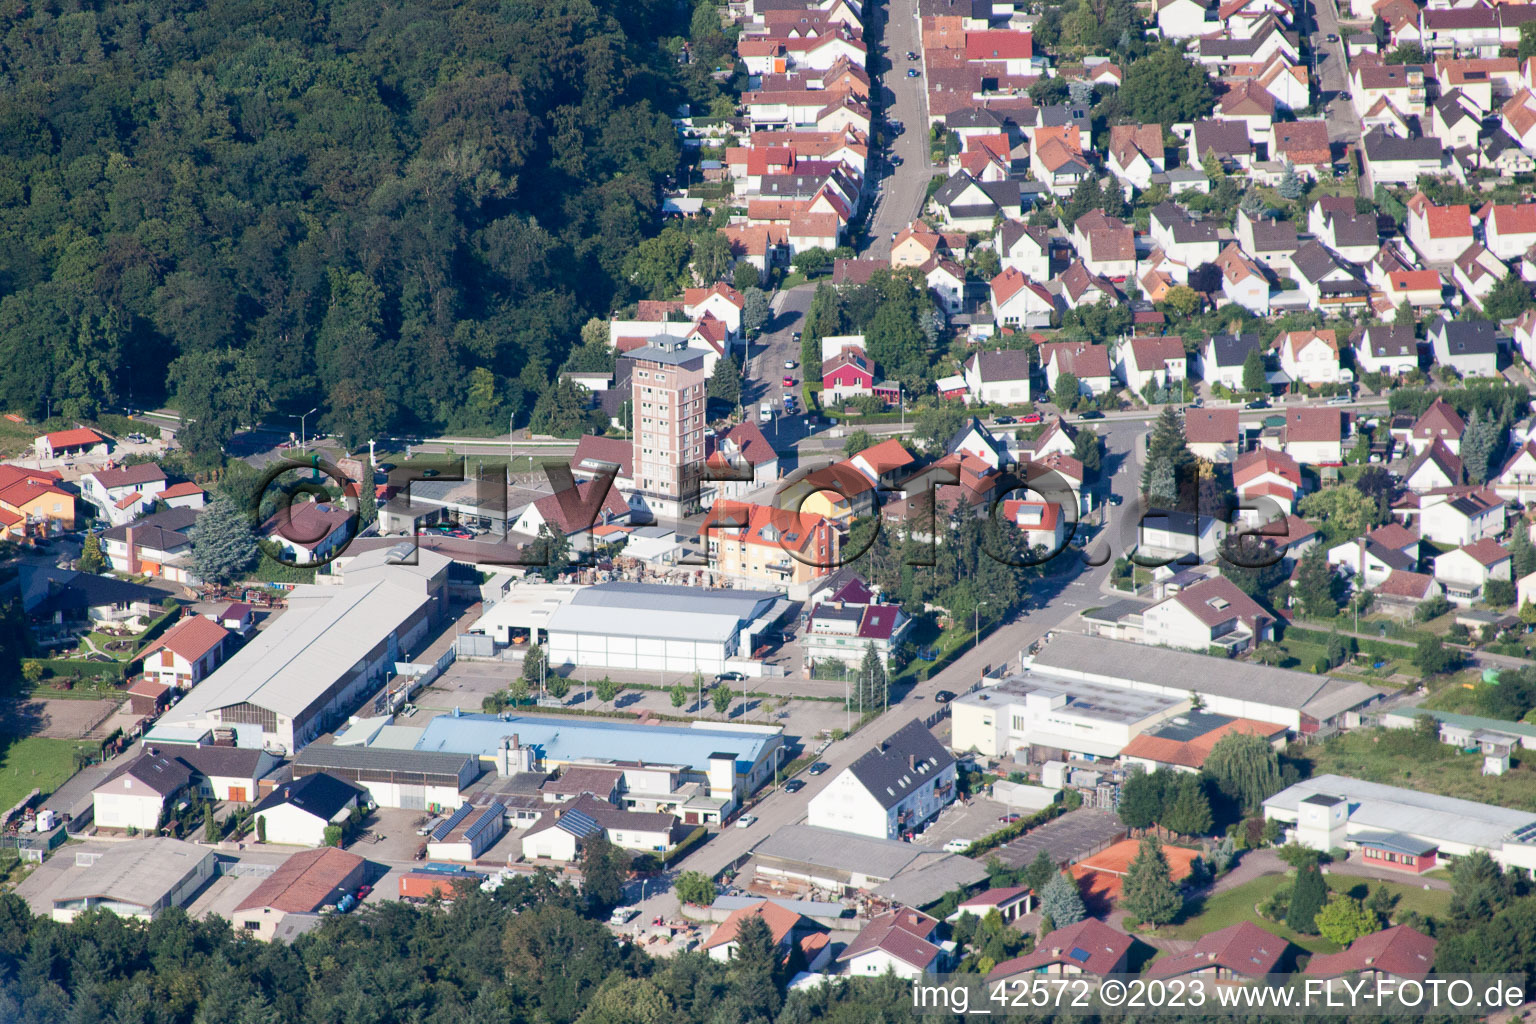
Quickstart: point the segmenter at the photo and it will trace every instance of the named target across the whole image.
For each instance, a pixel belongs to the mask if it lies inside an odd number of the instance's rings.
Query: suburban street
[[[886,9],[884,45],[886,58],[882,78],[882,93],[886,102],[886,119],[900,122],[904,128],[893,140],[889,150],[901,159],[901,166],[883,168],[888,176],[878,182],[878,199],[869,223],[868,245],[862,256],[883,258],[889,255],[892,234],[909,224],[920,213],[928,181],[934,172],[930,163],[926,109],[925,76],[907,77],[908,68],[922,69],[922,60],[908,61],[904,54],[921,49],[915,0],[891,0]]]

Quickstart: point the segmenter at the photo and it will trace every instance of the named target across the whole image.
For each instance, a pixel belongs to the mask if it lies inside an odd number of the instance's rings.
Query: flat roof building
[[[352,783],[366,790],[376,806],[434,811],[457,809],[462,803],[462,791],[472,784],[481,772],[477,759],[463,753],[438,753],[408,749],[393,749],[381,746],[327,744],[312,744],[294,757],[292,764],[293,777],[297,779],[315,773],[324,773]]]
[[[549,614],[546,625],[551,664],[682,672],[721,673],[730,659],[751,653],[754,638],[790,609],[782,594],[766,591],[703,588],[641,583],[609,583],[581,589]]]
[[[796,824],[781,827],[755,845],[751,851],[757,873],[834,891],[873,890],[909,874],[951,864],[958,873],[948,880],[948,887],[939,893],[973,885],[987,875],[982,865],[958,856],[897,840],[871,838],[813,826]]]
[[[349,566],[343,585],[299,585],[291,592],[286,610],[162,717],[146,739],[153,741],[162,727],[171,739],[193,728],[238,723],[260,725],[265,747],[294,752],[339,723],[382,682],[389,668],[424,638],[446,610],[448,558],[419,549],[416,565]]]
[[[957,750],[973,750],[985,756],[1009,757],[1023,750],[1031,761],[1060,760],[1072,755],[1113,758],[1138,735],[1188,709],[1187,695],[1176,697],[1124,689],[1098,683],[1031,675],[1017,676],[952,701],[952,747]]]
[[[503,774],[511,751],[530,751],[530,764],[546,771],[569,764],[637,763],[646,762],[682,766],[679,782],[699,782],[708,788],[710,797],[733,803],[768,781],[782,757],[783,741],[780,727],[710,723],[687,727],[552,716],[453,714],[437,717],[419,732],[412,746],[419,751],[459,753],[479,758]]]
[[[1057,631],[1035,656],[1025,658],[1026,671],[1063,679],[1096,682],[1122,690],[1135,690],[1183,699],[1198,695],[1208,711],[1233,717],[1280,724],[1297,733],[1308,734],[1342,725],[1345,714],[1380,698],[1383,694],[1367,685],[1244,662],[1215,659],[1207,655]]]
[[[1359,847],[1367,842],[1380,849],[1384,832],[1397,837],[1393,846],[1401,846],[1406,839],[1419,840],[1454,858],[1481,850],[1506,867],[1536,868],[1536,812],[1512,809],[1330,774],[1297,783],[1264,801],[1264,818],[1290,826],[1297,842],[1314,849]]]

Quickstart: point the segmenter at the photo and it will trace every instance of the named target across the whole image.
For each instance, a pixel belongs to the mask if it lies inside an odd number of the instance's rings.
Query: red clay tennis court
[[[1120,896],[1124,876],[1139,851],[1141,841],[1128,839],[1117,843],[1073,866],[1070,872],[1078,881],[1085,903],[1107,905],[1114,902]],[[1162,849],[1169,863],[1171,877],[1177,883],[1190,876],[1192,862],[1200,856],[1199,851],[1163,844]]]

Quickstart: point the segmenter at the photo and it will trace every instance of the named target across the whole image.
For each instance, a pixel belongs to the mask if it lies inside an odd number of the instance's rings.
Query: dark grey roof
[[[1219,158],[1245,156],[1251,154],[1251,142],[1248,135],[1246,123],[1239,120],[1208,120],[1196,121],[1193,127],[1194,152],[1197,159],[1202,159],[1209,153],[1215,153]]]
[[[955,763],[955,759],[920,721],[914,719],[893,734],[882,744],[854,761],[848,768],[869,793],[886,809],[894,806],[934,778],[937,774]]]
[[[1315,284],[1335,270],[1342,271],[1358,281],[1363,287],[1364,281],[1358,269],[1318,241],[1313,240],[1297,250],[1292,258],[1293,265],[1308,281]]]
[[[166,591],[120,579],[46,566],[23,566],[20,575],[26,611],[30,614],[43,615],[84,613],[90,609],[111,606],[127,606],[137,603],[157,605],[169,595]]]
[[[1351,841],[1360,845],[1391,851],[1412,856],[1422,856],[1438,850],[1438,845],[1400,832],[1368,832],[1349,837]]]
[[[1259,219],[1251,224],[1254,246],[1258,252],[1294,251],[1298,246],[1296,229],[1292,222],[1272,219]]]
[[[254,778],[264,759],[264,752],[256,749],[217,745],[204,746],[181,746],[173,748],[165,748],[167,753],[172,754],[191,768],[198,774],[205,777]]]
[[[1495,355],[1498,349],[1496,325],[1488,320],[1440,320],[1429,329],[1432,336],[1438,333],[1443,333],[1447,350],[1450,355]]]
[[[1020,204],[1020,187],[1018,181],[1007,180],[995,182],[979,182],[981,188],[995,204],[1003,208],[1017,208]]]
[[[944,117],[945,126],[950,130],[956,130],[969,128],[1001,129],[1005,122],[995,111],[982,107],[969,107],[951,112]]]
[[[977,433],[981,440],[1000,456],[1004,453],[1004,447],[975,416],[971,416],[957,431],[951,438],[946,447],[946,454],[952,454],[957,451],[961,442],[973,432]]]
[[[1335,244],[1341,246],[1375,245],[1381,240],[1376,215],[1355,213],[1348,214],[1330,213],[1325,216],[1332,224]]]
[[[1215,362],[1218,367],[1240,366],[1245,362],[1248,352],[1252,350],[1262,351],[1259,337],[1256,333],[1250,332],[1234,335],[1226,332],[1212,336],[1208,341],[1208,347],[1212,349]]]
[[[124,541],[130,526],[134,529],[136,543],[159,550],[168,550],[188,541],[190,537],[191,528],[201,513],[202,509],[178,508],[169,508],[141,518],[131,523],[120,525],[107,530],[103,535],[104,539]]]
[[[1440,161],[1443,147],[1437,138],[1423,138],[1405,139],[1390,135],[1377,127],[1366,134],[1362,142],[1365,158],[1370,161]]]
[[[469,755],[452,753],[354,745],[338,745],[325,743],[308,745],[293,758],[295,768],[330,769],[385,772],[395,772],[459,776],[466,763],[473,760]]]
[[[1180,743],[1192,741],[1234,721],[1231,717],[1201,710],[1190,710],[1175,718],[1167,721],[1153,729],[1147,731],[1147,735]]]
[[[973,357],[977,374],[982,382],[1021,380],[1027,380],[1031,374],[1030,354],[1025,350],[979,351]]]
[[[1368,554],[1392,569],[1412,572],[1417,570],[1417,560],[1401,551],[1389,548],[1375,540],[1367,540],[1365,549]],[[1406,475],[1411,475],[1411,471]]]
[[[1183,208],[1172,202],[1166,200],[1152,209],[1151,215],[1163,224],[1168,226],[1176,242],[1192,244],[1219,240],[1218,227],[1215,222],[1193,219]]]
[[[352,801],[365,796],[364,790],[324,772],[303,776],[276,788],[254,808],[258,812],[286,804],[290,804],[328,822]]]
[[[1362,347],[1376,358],[1395,357],[1416,357],[1418,353],[1418,344],[1413,326],[1373,325],[1366,328],[1362,340]]]
[[[670,345],[666,347],[650,344],[633,349],[623,354],[624,359],[641,360],[668,365],[695,368],[701,367],[703,362],[702,352],[688,348],[684,342],[678,341],[675,346]]]
[[[148,786],[163,798],[179,792],[189,785],[193,776],[192,769],[177,758],[163,754],[146,752],[125,763],[108,775],[98,789],[127,774]]]
[[[1522,150],[1522,146],[1501,126],[1495,128],[1479,140],[1479,144],[1486,159],[1495,160],[1507,150]]]
[[[949,206],[970,186],[980,184],[969,173],[963,170],[959,170],[949,177],[935,192],[933,198],[938,205]]]
[[[1089,123],[1089,111],[1087,107],[1070,104],[1051,104],[1037,108],[1035,124],[1039,127],[1059,127],[1069,125],[1076,125],[1084,129]]]

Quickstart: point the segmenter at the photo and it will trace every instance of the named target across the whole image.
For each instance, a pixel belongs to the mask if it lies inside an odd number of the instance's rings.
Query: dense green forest
[[[525,418],[579,337],[582,324],[639,294],[624,260],[659,229],[659,187],[679,167],[680,143],[669,118],[684,103],[717,110],[724,90],[709,74],[730,52],[713,5],[653,0],[42,0],[8,5],[0,14],[0,360],[0,404],[33,417],[90,418],[107,406],[172,401],[197,422],[181,439],[206,464],[238,425],[266,412],[297,413],[320,404],[326,427],[356,440],[387,429],[470,429]],[[678,60],[687,39],[694,60]]]

